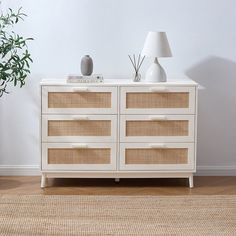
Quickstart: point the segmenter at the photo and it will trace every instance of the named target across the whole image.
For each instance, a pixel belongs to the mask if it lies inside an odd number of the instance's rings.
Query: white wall
[[[106,78],[122,78],[129,77],[133,72],[127,56],[130,53],[138,53],[142,48],[145,37],[149,30],[162,30],[167,31],[174,57],[169,59],[163,59],[162,63],[170,74],[185,73],[207,88],[199,92],[198,165],[200,169],[223,170],[226,174],[236,170],[236,134],[235,129],[236,111],[235,106],[236,98],[235,90],[236,86],[236,13],[236,0],[85,0],[40,0],[36,1],[26,0],[3,0],[3,8],[11,7],[15,9],[22,5],[28,17],[23,24],[19,24],[18,31],[26,36],[32,36],[36,39],[30,46],[34,61],[31,75],[26,86],[22,89],[10,88],[11,94],[0,99],[0,165],[30,165],[37,166],[40,161],[39,138],[39,82],[42,77],[59,77],[72,73],[80,73],[80,58],[85,54],[89,54],[94,58],[95,72],[104,74]],[[143,71],[148,67],[146,61]]]

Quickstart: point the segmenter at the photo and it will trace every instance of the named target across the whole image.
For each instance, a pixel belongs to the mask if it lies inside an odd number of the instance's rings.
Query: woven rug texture
[[[0,195],[0,235],[34,236],[41,235],[53,236],[86,235],[141,235],[145,236],[154,235],[215,235],[236,235],[236,196],[81,196],[49,195]]]

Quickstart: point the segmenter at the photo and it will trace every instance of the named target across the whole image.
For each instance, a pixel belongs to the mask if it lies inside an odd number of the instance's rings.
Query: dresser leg
[[[189,187],[192,188],[194,187],[193,180],[193,175],[192,175],[190,176],[189,177]]]
[[[45,174],[42,174],[41,179],[41,188],[45,188],[47,183],[47,179]]]
[[[120,178],[115,178],[115,182],[117,183],[120,182]]]

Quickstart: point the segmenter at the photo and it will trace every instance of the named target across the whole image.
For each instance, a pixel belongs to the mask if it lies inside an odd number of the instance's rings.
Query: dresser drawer
[[[45,170],[106,170],[116,170],[116,144],[112,143],[94,143],[90,144],[82,143],[42,143],[42,169]]]
[[[194,115],[121,115],[120,122],[120,141],[123,142],[194,142]]]
[[[91,86],[85,87],[86,86],[78,87],[64,87],[56,86],[58,87],[48,86],[42,86],[42,112],[45,113],[76,114],[74,113],[85,114],[117,114],[117,87],[89,87]]]
[[[117,142],[117,115],[42,115],[42,141],[45,142]]]
[[[176,171],[181,170],[194,170],[194,144],[192,143],[151,143],[147,144],[135,143],[121,143],[120,148],[120,170],[137,170],[141,171],[150,170],[172,170]]]
[[[121,101],[121,114],[195,114],[195,87],[169,87],[171,86],[166,87],[164,86],[132,87],[121,87],[121,95],[120,93]]]

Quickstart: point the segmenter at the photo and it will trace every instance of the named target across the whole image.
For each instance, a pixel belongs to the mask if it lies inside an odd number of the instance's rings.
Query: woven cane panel
[[[144,148],[142,149],[126,149],[125,152],[125,163],[128,164],[187,164],[188,160],[188,150],[185,148],[162,149],[148,149]]]
[[[188,120],[172,120],[168,121],[126,121],[126,136],[187,136],[188,134]]]
[[[139,93],[127,93],[126,98],[126,108],[188,108],[189,106],[189,93],[185,92],[179,92],[159,93],[143,93],[137,92]]]
[[[111,108],[111,92],[49,92],[48,95],[48,107],[51,108]]]
[[[108,148],[99,148],[79,149],[71,149],[51,148],[49,149],[48,150],[48,164],[110,164],[110,149]]]
[[[93,120],[89,121],[65,120],[51,120],[49,121],[48,122],[48,136],[111,136],[111,121],[109,120]]]

